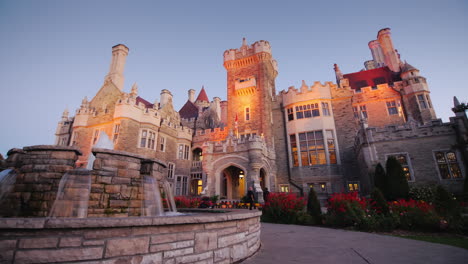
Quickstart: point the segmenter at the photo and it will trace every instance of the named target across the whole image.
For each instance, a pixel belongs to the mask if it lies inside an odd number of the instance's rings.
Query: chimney
[[[379,41],[375,40],[373,40],[368,43],[369,48],[370,48],[373,59],[373,60],[375,63],[375,67],[383,67],[385,64],[384,58],[381,47]]]
[[[220,121],[222,119],[221,114],[221,99],[218,97],[214,97],[213,100],[214,107]]]
[[[382,49],[385,64],[394,72],[399,72],[400,70],[400,60],[398,55],[394,47],[392,42],[390,28],[384,28],[386,29],[381,29],[378,33],[378,41]]]
[[[166,104],[171,103],[172,105],[172,95],[170,91],[166,89],[163,89],[160,94],[160,98],[161,102],[160,103],[160,108],[164,107]]]
[[[195,102],[195,95],[196,91],[194,89],[190,89],[189,91],[188,89],[188,100],[193,103]]]
[[[123,90],[124,82],[124,68],[126,60],[129,50],[126,46],[122,44],[119,44],[112,47],[112,58],[110,66],[109,72],[105,79],[110,80],[115,84],[118,89],[122,91]]]

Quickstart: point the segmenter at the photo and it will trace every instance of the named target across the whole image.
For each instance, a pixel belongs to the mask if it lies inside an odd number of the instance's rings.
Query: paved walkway
[[[262,223],[261,235],[262,247],[254,256],[246,260],[241,264],[304,263],[386,263],[432,263],[468,263],[468,250],[450,246],[383,235],[315,227],[273,224]]]

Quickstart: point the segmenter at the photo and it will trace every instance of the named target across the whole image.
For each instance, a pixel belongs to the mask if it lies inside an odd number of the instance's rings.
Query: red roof
[[[209,102],[209,100],[204,88],[203,86],[196,100],[197,101],[204,101]]]
[[[359,89],[363,87],[370,86],[374,86],[385,83],[392,84],[397,81],[401,81],[400,73],[395,73],[390,70],[387,66],[383,67],[369,70],[352,73],[343,75],[344,78],[347,78],[352,89]]]
[[[140,102],[144,104],[146,108],[152,108],[153,106],[153,104],[144,99],[139,96],[136,99],[136,104],[137,106]]]
[[[186,119],[194,118],[198,117],[198,110],[197,106],[189,100],[187,100],[187,101],[184,105],[179,111],[179,114],[181,118]]]

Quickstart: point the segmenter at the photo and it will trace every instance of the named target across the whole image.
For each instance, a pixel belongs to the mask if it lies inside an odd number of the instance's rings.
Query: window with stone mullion
[[[451,151],[446,152],[444,151],[438,151],[434,153],[436,154],[435,155],[438,166],[439,171],[442,178],[443,179],[451,179],[462,178],[461,170],[460,170],[455,152]]]
[[[326,164],[327,163],[324,144],[324,140],[322,131],[309,131],[311,132],[299,133],[299,141],[301,152],[301,162],[302,166],[309,166]]]

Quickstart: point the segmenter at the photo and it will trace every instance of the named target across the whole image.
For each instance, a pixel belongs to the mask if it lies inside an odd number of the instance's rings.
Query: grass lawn
[[[436,236],[422,235],[393,235],[395,236],[403,238],[418,240],[435,243],[444,244],[459,247],[466,249],[468,249],[468,238],[452,235],[439,236],[435,235]]]

